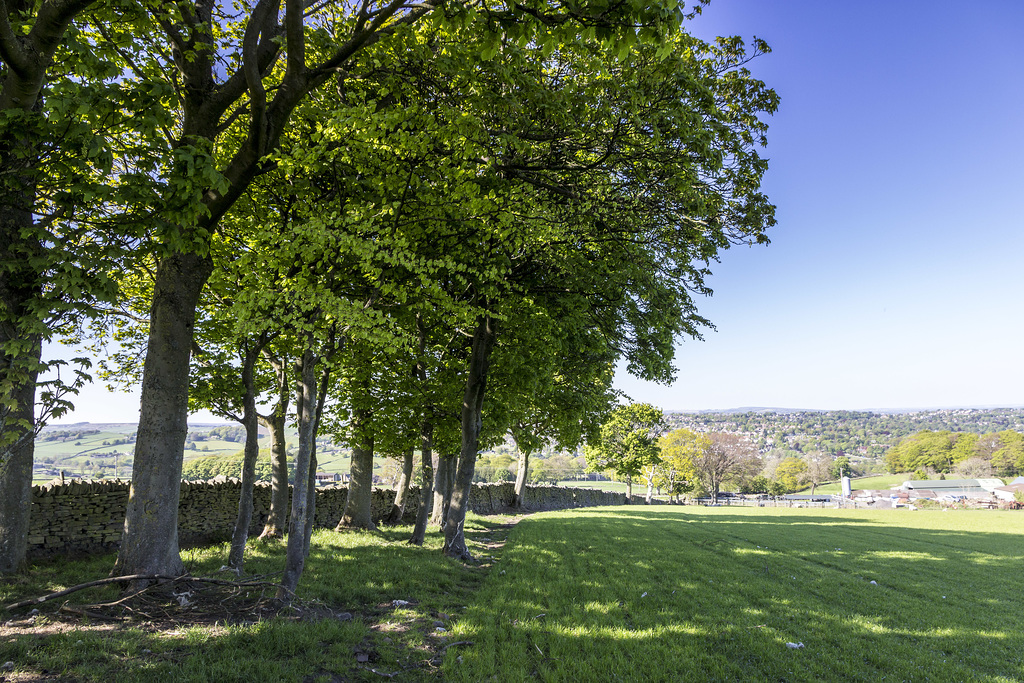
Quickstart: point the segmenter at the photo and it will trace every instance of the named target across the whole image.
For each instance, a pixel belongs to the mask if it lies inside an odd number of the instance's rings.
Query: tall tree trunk
[[[260,422],[270,431],[272,468],[271,499],[269,514],[260,539],[283,538],[287,519],[289,499],[289,490],[285,428],[290,395],[287,368],[286,363],[276,358],[269,358],[277,374],[278,399],[271,414],[267,416],[260,415]]]
[[[356,528],[371,529],[377,528],[372,520],[373,465],[374,441],[372,419],[372,411],[368,406],[370,399],[370,378],[369,369],[364,365],[357,369],[357,374],[353,383],[352,438],[352,453],[350,465],[350,473],[345,508],[341,519],[336,527],[336,532]]]
[[[514,494],[512,506],[517,509],[521,509],[525,507],[525,502],[526,484],[528,475],[529,461],[529,452],[521,449],[517,446],[517,450],[519,450],[519,457],[517,469],[517,475],[514,490]]]
[[[348,489],[344,511],[341,519],[336,527],[336,532],[354,528],[371,529],[376,528],[371,518],[374,440],[367,424],[369,417],[369,409],[359,408],[354,411],[354,424],[353,429],[355,441],[352,451]]]
[[[627,501],[626,499],[627,504],[632,504],[632,476],[628,474],[626,478],[627,488]]]
[[[404,455],[403,460],[403,466],[401,474],[395,490],[395,497],[391,511],[387,521],[388,524],[395,525],[401,524],[404,514],[413,474],[415,449],[410,447]]]
[[[31,306],[42,297],[43,291],[40,275],[29,261],[43,249],[39,242],[25,237],[33,228],[32,207],[35,189],[30,179],[11,171],[12,178],[4,180],[4,207],[0,208],[0,379],[6,386],[0,394],[0,575],[14,573],[26,565],[30,517],[32,476],[36,427],[35,407],[36,385],[41,364],[42,321]],[[4,145],[0,149],[1,171],[10,171],[12,151]]]
[[[645,498],[645,502],[648,506],[652,504],[653,496],[653,479],[647,479],[647,489]]]
[[[286,565],[277,597],[286,602],[290,602],[302,573],[306,556],[305,535],[309,506],[310,476],[316,405],[316,381],[315,366],[317,361],[311,344],[303,353],[300,378],[301,398],[297,403],[299,442],[296,458],[295,479],[286,552]]]
[[[455,466],[458,459],[454,456],[445,456],[435,453],[433,489],[433,509],[430,520],[431,525],[438,526],[442,531],[446,525],[452,490],[454,484]]]
[[[432,447],[433,423],[432,419],[426,419],[421,426],[421,465],[422,481],[416,519],[412,535],[408,543],[422,546],[425,540],[425,534],[430,515],[433,497],[433,487],[434,473]]]
[[[445,537],[443,551],[446,555],[468,561],[473,560],[465,542],[464,525],[472,484],[482,425],[482,410],[486,387],[490,357],[495,337],[494,323],[487,315],[481,317],[474,333],[464,394],[462,417],[462,444],[444,533]]]
[[[212,258],[192,253],[176,252],[163,258],[158,266],[150,315],[150,330],[142,385],[140,417],[135,450],[133,474],[121,545],[113,573],[117,575],[148,574],[180,575],[184,570],[179,551],[177,531],[183,450],[187,433],[189,369],[196,309],[201,291],[212,271]]]
[[[242,574],[244,559],[244,552],[253,515],[253,491],[255,480],[255,468],[259,453],[258,413],[256,409],[255,366],[258,349],[247,349],[243,362],[242,373],[244,389],[242,421],[246,432],[246,438],[241,476],[239,503],[235,526],[233,531],[227,566],[237,574]]]
[[[316,452],[316,436],[314,433],[311,449],[307,487],[307,510],[305,522],[303,529],[303,554],[308,557],[310,550],[312,530],[315,522],[316,506],[316,474],[318,466]]]
[[[289,500],[288,464],[287,447],[285,434],[286,408],[279,403],[271,415],[261,421],[270,432],[271,438],[271,451],[272,473],[270,511],[259,539],[284,538]]]
[[[307,494],[307,516],[304,531],[304,555],[308,557],[310,550],[312,532],[315,521],[316,507],[316,493],[317,449],[316,443],[319,433],[319,426],[325,404],[331,371],[329,365],[322,370],[318,390],[318,395],[311,437],[309,479]]]
[[[18,380],[10,394],[13,404],[10,410],[0,408],[3,413],[0,450],[0,567],[0,575],[13,573],[24,568],[26,563],[30,517],[35,428],[35,395],[37,372],[31,368],[38,365],[41,357],[41,343],[38,336],[24,341],[30,350],[15,360],[5,355],[2,358],[4,375],[8,374],[11,364],[28,365],[16,373]],[[0,343],[12,340],[4,328]]]

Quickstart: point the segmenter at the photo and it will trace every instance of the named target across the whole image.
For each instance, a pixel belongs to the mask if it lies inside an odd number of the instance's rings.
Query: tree
[[[678,429],[662,436],[659,443],[661,450],[661,462],[658,466],[657,478],[654,483],[667,489],[671,500],[683,493],[693,490],[698,477],[695,461],[711,443],[706,436],[687,429]]]
[[[69,399],[88,379],[85,359],[67,362],[42,358],[42,345],[115,296],[116,284],[108,275],[114,256],[121,253],[122,227],[108,222],[103,231],[90,230],[117,192],[110,181],[112,140],[121,132],[121,124],[135,115],[137,103],[126,103],[116,88],[101,82],[110,71],[105,59],[110,52],[79,33],[71,23],[95,4],[90,0],[13,0],[0,10],[0,575],[16,571],[25,564],[35,436],[50,417],[58,417],[71,407]],[[101,13],[102,21],[116,20],[112,13]],[[41,387],[36,383],[49,372]]]
[[[826,453],[819,451],[806,454],[805,460],[806,468],[802,476],[802,481],[811,484],[811,494],[813,496],[816,486],[820,483],[829,479],[833,464],[832,458]]]
[[[1008,476],[1016,475],[1024,473],[1024,434],[1010,430],[1005,430],[998,433],[999,448],[992,453],[991,460],[992,466],[1001,474]]]
[[[588,444],[584,451],[589,471],[611,471],[620,476],[625,477],[627,485],[627,501],[632,500],[632,478],[640,476],[644,468],[661,462],[661,451],[658,439],[665,427],[664,416],[660,410],[647,403],[621,405],[612,411],[607,422],[601,427],[596,441]]]
[[[694,462],[699,480],[704,488],[711,496],[713,502],[717,502],[718,494],[723,482],[747,460],[752,456],[752,449],[747,441],[741,435],[730,433],[723,433],[719,432],[708,434],[709,445],[695,458]]]
[[[238,20],[220,15],[220,6],[208,0],[181,4],[157,15],[164,45],[154,45],[152,64],[170,82],[180,84],[173,107],[177,120],[168,143],[167,188],[159,198],[159,211],[165,223],[159,239],[162,248],[154,289],[133,488],[116,568],[119,572],[176,574],[182,570],[176,539],[176,508],[173,491],[180,472],[187,402],[187,373],[196,303],[215,264],[207,248],[221,221],[258,175],[267,169],[268,155],[277,148],[296,108],[313,92],[337,76],[343,91],[345,74],[367,52],[431,14],[439,7],[429,2],[361,2],[340,17],[334,4],[308,5],[298,0],[286,0],[282,13],[274,0],[261,0]],[[493,3],[481,8],[453,5],[448,13],[454,25],[475,29],[485,57],[493,57],[507,36],[509,44],[532,41],[550,50],[560,38],[591,28],[607,44],[628,46],[639,37],[652,42],[678,28],[681,11],[659,6],[554,6],[531,2],[529,7]],[[432,28],[443,28],[445,21],[440,15]],[[161,60],[165,54],[172,54],[173,64]]]
[[[838,480],[845,476],[851,476],[850,459],[846,456],[840,456],[834,460],[830,469],[830,476],[834,479]]]
[[[177,482],[180,478],[182,445],[187,428],[188,373],[195,313],[201,293],[214,267],[208,246],[224,217],[267,164],[267,156],[277,148],[293,112],[306,96],[344,68],[363,50],[435,9],[431,4],[394,2],[377,8],[368,0],[342,21],[335,21],[333,5],[309,8],[299,0],[285,0],[283,14],[274,0],[261,0],[239,21],[221,17],[214,2],[200,0],[194,4],[182,3],[156,15],[166,45],[155,44],[149,55],[135,55],[136,62],[180,85],[181,98],[169,104],[178,124],[169,130],[166,186],[157,208],[165,225],[159,236],[162,248],[154,282],[132,490],[115,571],[124,574],[180,574],[183,569],[177,543]],[[293,560],[285,577],[296,581],[301,570]],[[318,37],[329,38],[332,46],[314,44]],[[321,31],[307,32],[308,26],[318,24]],[[165,54],[172,54],[173,64],[162,60]],[[304,502],[292,511],[305,513]],[[329,37],[328,26],[341,32]],[[304,483],[296,480],[297,495]]]
[[[806,461],[800,458],[793,457],[789,457],[780,462],[776,468],[775,473],[775,481],[779,483],[786,493],[794,492],[800,488],[802,480],[808,468]]]
[[[976,456],[959,461],[954,468],[954,473],[963,478],[984,478],[993,476],[994,469],[991,461],[981,457]]]

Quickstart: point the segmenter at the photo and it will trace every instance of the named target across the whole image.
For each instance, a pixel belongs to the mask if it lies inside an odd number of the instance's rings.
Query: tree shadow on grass
[[[2,624],[13,615],[0,615],[0,663],[14,661],[14,680],[152,681],[157,680],[289,681],[379,680],[380,672],[399,674],[401,680],[436,679],[438,654],[452,641],[436,624],[450,626],[481,582],[486,569],[466,565],[441,556],[439,534],[431,532],[426,548],[406,545],[411,529],[399,527],[377,532],[349,532],[317,531],[299,588],[300,610],[285,610],[276,617],[262,612],[230,614],[223,619],[191,619],[186,609],[159,620],[147,620],[137,608],[134,621],[82,620],[57,612],[58,602],[41,605],[42,614],[30,619],[22,609],[9,626]],[[1,605],[103,575],[113,563],[113,555],[89,558],[81,565],[55,562],[37,566],[26,576],[0,584]],[[285,544],[253,541],[247,551],[246,575],[265,576],[272,582],[284,564]],[[184,552],[185,564],[194,575],[215,575],[227,554],[225,544]],[[469,542],[484,552],[503,532],[503,523],[474,520],[466,537],[491,539]],[[76,603],[116,599],[116,588],[74,595]]]

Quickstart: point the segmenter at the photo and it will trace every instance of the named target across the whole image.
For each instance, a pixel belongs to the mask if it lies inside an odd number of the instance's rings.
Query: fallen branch
[[[195,577],[190,575],[174,576],[154,574],[111,577],[92,581],[81,584],[53,593],[7,605],[5,609],[9,611],[28,606],[35,605],[59,598],[84,589],[115,583],[124,583],[136,581],[163,581],[167,583],[153,585],[165,586],[169,583],[194,582],[230,586],[241,588],[269,587],[280,588],[280,585],[271,582],[255,580],[243,581],[234,581],[202,577]],[[94,607],[111,606],[121,603],[127,598],[137,597],[144,589],[117,601],[100,605],[93,605]]]
[[[74,608],[65,604],[60,607],[58,611],[77,615],[92,619],[111,621],[124,621],[123,617],[111,616],[105,615],[83,609]]]
[[[77,585],[64,590],[34,598],[11,604],[4,607],[8,612],[19,608],[43,603],[88,588],[115,583],[146,580],[161,580],[176,581],[187,577],[177,577],[154,574],[135,575],[105,578]]]
[[[445,645],[438,651],[438,655],[443,654],[448,648],[452,647],[465,645],[470,646],[474,644],[473,641],[457,641]]]

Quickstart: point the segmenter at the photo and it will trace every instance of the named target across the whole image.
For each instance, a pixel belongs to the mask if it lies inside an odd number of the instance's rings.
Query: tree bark
[[[34,227],[32,212],[35,188],[31,179],[10,167],[17,165],[16,155],[7,145],[18,145],[18,141],[5,141],[0,150],[0,169],[13,175],[3,185],[5,206],[0,209],[0,373],[0,377],[11,386],[0,395],[8,404],[0,403],[0,575],[12,573],[23,568],[26,563],[30,518],[32,475],[36,426],[35,409],[36,385],[41,364],[42,322],[37,311],[32,310],[33,303],[42,297],[43,291],[40,275],[28,261],[44,249],[37,240],[26,237]]]
[[[466,545],[464,533],[464,525],[472,484],[482,425],[482,409],[485,396],[490,357],[495,337],[494,323],[489,316],[483,315],[480,319],[474,334],[464,395],[462,415],[462,444],[444,533],[445,537],[443,551],[445,555],[468,561],[473,559]]]
[[[307,487],[307,508],[305,523],[303,529],[303,550],[304,556],[308,557],[310,550],[312,530],[315,521],[316,507],[316,474],[318,465],[316,453],[316,433],[313,434],[311,448]]]
[[[266,420],[262,421],[271,433],[271,449],[272,471],[270,511],[259,539],[280,539],[284,537],[289,499],[288,466],[287,449],[285,433],[286,413],[286,406],[279,412],[276,406],[274,413]]]
[[[430,515],[433,498],[433,488],[434,472],[432,448],[433,422],[429,418],[421,425],[421,462],[422,482],[420,492],[419,505],[412,535],[409,541],[410,544],[422,546],[425,540],[425,535]]]
[[[402,472],[396,486],[395,497],[390,514],[387,520],[387,524],[394,525],[401,524],[404,514],[412,478],[413,473],[415,448],[409,448],[403,458],[403,467]]]
[[[122,540],[113,575],[153,574],[178,575],[184,572],[178,545],[177,526],[183,452],[187,433],[189,369],[196,309],[201,291],[212,270],[212,258],[188,252],[176,252],[165,257],[158,266],[150,315],[150,332],[144,369],[140,417],[135,451],[133,475]]]
[[[257,349],[247,349],[242,368],[244,390],[242,419],[246,434],[246,440],[241,474],[240,493],[237,517],[232,536],[227,566],[237,574],[242,574],[244,559],[244,552],[253,515],[253,491],[255,479],[255,468],[259,453],[258,413],[256,409],[255,368]]]
[[[4,456],[0,461],[0,575],[13,573],[22,570],[26,564],[30,518],[35,427],[35,396],[37,373],[31,370],[26,370],[11,393],[14,407],[4,415],[3,426]],[[37,365],[41,358],[41,342],[37,336],[26,341],[31,350],[15,362],[33,361]],[[2,361],[5,375],[13,360],[4,355]],[[5,328],[0,343],[10,341]]]
[[[354,413],[354,432],[355,444],[352,449],[348,489],[344,511],[341,519],[336,527],[336,531],[358,528],[371,530],[376,528],[371,517],[374,440],[372,434],[368,433],[369,409],[359,408]]]
[[[27,555],[35,432],[37,428],[35,412],[36,386],[42,359],[42,345],[45,311],[31,310],[42,300],[43,290],[38,257],[47,253],[42,241],[35,236],[36,178],[40,162],[34,141],[6,126],[0,144],[0,262],[0,377],[7,386],[0,398],[0,576],[23,569]],[[65,2],[42,1],[28,16],[34,24],[26,35],[12,29],[9,19],[23,8],[9,4],[0,15],[0,51],[4,64],[0,89],[0,114],[17,111],[38,113],[43,108],[41,95],[46,74],[72,20],[91,4],[93,0],[72,0]]]
[[[329,367],[325,367],[321,373],[318,389],[318,396],[313,421],[310,450],[309,480],[307,494],[307,516],[304,531],[304,555],[308,557],[310,550],[312,531],[315,522],[316,506],[316,475],[318,463],[317,459],[316,442],[319,432],[319,425],[324,409],[331,372]]]
[[[283,601],[290,602],[302,573],[306,556],[305,530],[309,509],[309,488],[316,404],[315,366],[317,361],[311,345],[304,351],[301,366],[301,400],[297,403],[299,440],[298,452],[296,456],[295,479],[286,552],[286,564],[281,586],[276,596]]]
[[[272,468],[271,499],[269,514],[259,539],[284,538],[289,500],[289,491],[285,427],[290,394],[287,369],[285,363],[277,359],[270,359],[277,373],[278,399],[271,414],[267,416],[260,416],[261,423],[270,431]]]
[[[529,452],[524,450],[519,449],[519,460],[517,470],[517,476],[514,489],[514,494],[512,506],[518,509],[523,509],[525,505],[526,484],[528,475],[529,463]]]
[[[451,456],[443,456],[435,453],[433,489],[433,508],[429,524],[438,526],[442,531],[446,524],[448,511],[451,499],[452,488],[454,484],[455,466],[458,458]]]

